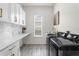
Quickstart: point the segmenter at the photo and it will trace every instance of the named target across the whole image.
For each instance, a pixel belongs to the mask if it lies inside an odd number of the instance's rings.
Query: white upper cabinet
[[[25,19],[26,20],[25,16],[26,18],[26,15],[23,9],[23,13],[22,12],[23,15],[22,16],[23,20],[22,18],[22,24],[25,25],[26,23]]]
[[[20,4],[16,3],[10,3],[12,4],[8,3],[0,3],[0,9],[2,9],[2,17],[0,17],[1,22],[2,21],[6,21],[9,22],[20,25],[25,25],[25,12]]]
[[[11,14],[12,22],[15,23],[22,25],[25,25],[25,13],[23,9],[20,4],[11,4]]]
[[[22,15],[23,11],[22,13],[22,8],[20,8],[20,24],[22,24]]]
[[[24,8],[20,8],[20,24],[25,25],[25,13],[23,9]]]
[[[16,11],[16,4],[12,4],[10,5],[11,7],[11,22],[16,23],[17,23]]]
[[[20,5],[18,4],[16,4],[16,11],[17,23],[20,24]]]

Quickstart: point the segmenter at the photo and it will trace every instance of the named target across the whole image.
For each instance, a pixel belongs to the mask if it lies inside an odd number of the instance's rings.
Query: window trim
[[[42,37],[43,35],[43,17],[41,16],[41,26],[40,24],[41,30],[41,35],[36,35],[35,32],[36,28],[35,30],[36,26],[36,23],[35,25],[36,19],[37,17],[41,15],[35,15],[34,16],[34,37]]]

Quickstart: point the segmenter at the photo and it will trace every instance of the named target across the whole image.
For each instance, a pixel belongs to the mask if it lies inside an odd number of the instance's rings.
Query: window
[[[35,15],[34,18],[34,37],[42,37],[43,33],[42,32],[42,19],[43,17],[39,15]]]

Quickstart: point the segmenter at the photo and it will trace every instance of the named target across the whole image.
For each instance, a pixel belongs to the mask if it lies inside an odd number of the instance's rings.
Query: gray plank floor
[[[47,45],[37,44],[26,44],[28,45],[23,45],[23,47],[21,47],[21,56],[48,56],[48,49]]]

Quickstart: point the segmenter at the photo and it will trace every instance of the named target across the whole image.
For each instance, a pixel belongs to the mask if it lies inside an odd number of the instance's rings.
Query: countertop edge
[[[19,38],[15,41],[12,41],[11,43],[0,49],[0,52],[7,48],[16,42],[29,35],[31,33],[23,33],[25,34],[20,34],[23,36]]]

